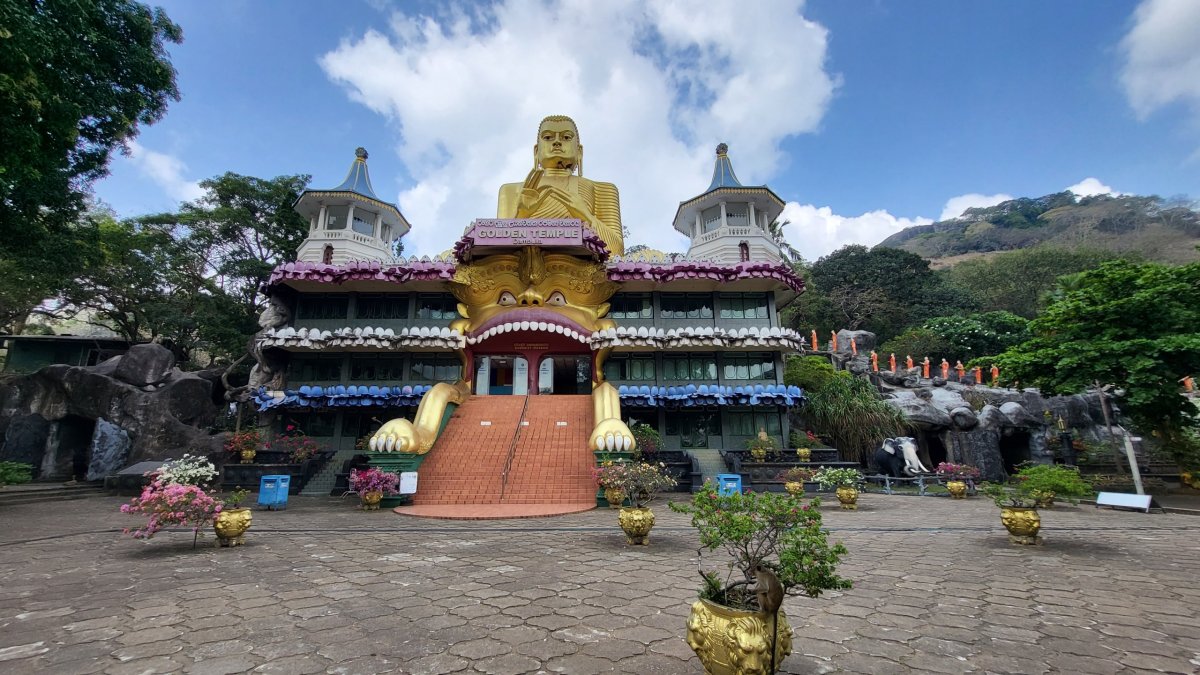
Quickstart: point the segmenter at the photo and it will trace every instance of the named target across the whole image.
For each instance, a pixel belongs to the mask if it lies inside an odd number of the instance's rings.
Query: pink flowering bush
[[[212,523],[222,509],[222,504],[197,485],[170,483],[156,480],[144,488],[140,496],[121,506],[122,513],[148,515],[148,523],[143,527],[134,529],[126,528],[122,531],[138,539],[149,539],[166,526],[190,526],[197,537],[201,528]]]
[[[394,473],[383,471],[377,468],[369,468],[362,471],[352,469],[350,477],[350,491],[360,495],[372,492],[379,492],[385,495],[396,495],[399,491],[399,476]]]
[[[980,479],[981,473],[979,469],[971,465],[943,462],[938,464],[935,470],[937,474],[953,480],[970,480],[974,481]]]

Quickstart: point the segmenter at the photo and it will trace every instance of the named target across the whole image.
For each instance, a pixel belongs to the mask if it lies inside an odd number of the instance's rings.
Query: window
[[[712,296],[708,294],[662,294],[661,299],[662,317],[668,319],[710,319],[714,317]]]
[[[387,382],[398,383],[404,381],[404,370],[403,357],[381,357],[372,355],[370,356],[352,356],[350,363],[351,375],[350,380],[356,382]]]
[[[326,229],[331,230],[342,230],[346,228],[349,209],[348,205],[340,205],[338,206],[330,206],[326,208]]]
[[[461,379],[461,363],[455,355],[413,355],[409,371],[411,380],[429,382],[454,382]]]
[[[720,294],[720,319],[769,319],[769,312],[767,294],[763,293],[742,293],[738,294]]]
[[[719,414],[714,412],[678,411],[670,411],[666,417],[666,436],[679,436],[681,448],[708,447],[708,436],[721,436],[721,428]]]
[[[717,378],[716,360],[714,355],[664,355],[663,360],[663,380],[671,381],[715,382]]]
[[[306,357],[304,358],[294,358],[289,366],[288,375],[289,384],[300,384],[316,382],[340,382],[342,378],[342,357]]]
[[[419,295],[416,315],[418,319],[436,320],[452,320],[458,318],[455,298],[447,293],[437,295]]]
[[[721,225],[721,214],[719,205],[704,210],[701,214],[701,219],[703,226],[703,233],[708,233],[718,229]]]
[[[609,317],[615,319],[652,319],[652,309],[651,300],[648,295],[619,294],[612,297],[610,302],[611,306]]]
[[[743,241],[739,243],[739,260],[743,262],[749,261],[750,257],[750,252],[748,242]]]
[[[361,296],[357,298],[355,317],[361,319],[391,320],[408,318],[408,296],[403,295],[395,296]]]
[[[726,222],[730,227],[739,226],[744,227],[749,225],[748,204],[744,203],[728,203],[726,206]]]
[[[763,380],[776,381],[775,363],[773,355],[766,353],[734,354],[728,353],[723,356],[723,378],[727,380]]]
[[[770,435],[781,435],[782,431],[779,414],[774,412],[729,412],[727,416],[730,435],[739,436],[755,436],[760,430],[764,430]]]
[[[366,235],[374,235],[374,225],[376,214],[356,208],[353,217],[352,229],[356,232]]]
[[[643,356],[626,356],[614,357],[605,362],[604,372],[606,380],[617,381],[638,381],[651,382],[655,381],[655,364],[652,354]]]
[[[288,426],[295,426],[293,431],[299,431],[308,436],[317,437],[331,437],[335,435],[336,413],[299,413],[292,415],[286,415],[282,417],[280,433],[286,432]]]
[[[298,299],[296,317],[300,320],[321,320],[346,319],[348,314],[348,298],[344,296],[304,296]]]

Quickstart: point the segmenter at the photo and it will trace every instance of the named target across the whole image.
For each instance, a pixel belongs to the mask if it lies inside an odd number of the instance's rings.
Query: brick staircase
[[[596,489],[591,477],[591,469],[594,464],[593,455],[587,448],[593,415],[591,396],[586,395],[530,396],[503,491],[502,503],[543,504],[594,502]]]
[[[593,458],[587,447],[587,434],[590,430],[592,412],[590,396],[544,396],[472,396],[458,408],[421,467],[417,493],[413,500],[413,507],[464,505],[562,504],[594,502],[595,488],[590,474]]]

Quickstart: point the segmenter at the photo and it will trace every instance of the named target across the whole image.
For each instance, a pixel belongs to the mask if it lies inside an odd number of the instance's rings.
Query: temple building
[[[582,177],[582,145],[573,120],[553,115],[539,127],[534,167],[524,181],[501,186],[495,218],[479,218],[451,250],[435,259],[392,258],[393,242],[412,227],[396,207],[379,199],[371,188],[365,150],[359,149],[346,181],[334,189],[305,191],[294,207],[310,220],[310,232],[294,262],[277,267],[268,281],[269,304],[256,340],[255,401],[266,425],[294,425],[339,453],[305,491],[328,493],[340,462],[366,449],[406,457],[421,477],[414,505],[595,502],[588,473],[598,451],[629,451],[634,444],[628,426],[645,422],[660,431],[664,448],[700,455],[738,447],[763,430],[782,446],[788,437],[787,408],[802,400],[801,390],[783,385],[784,355],[803,349],[802,336],[780,326],[780,310],[803,292],[803,283],[782,260],[768,229],[784,204],[768,187],[740,185],[724,144],[718,147],[712,183],[698,196],[681,202],[673,226],[692,240],[687,255],[643,251],[625,257],[617,186]]]

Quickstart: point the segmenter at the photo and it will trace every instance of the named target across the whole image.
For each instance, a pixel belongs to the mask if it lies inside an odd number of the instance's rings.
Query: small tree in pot
[[[648,534],[655,521],[653,513],[646,505],[660,493],[676,486],[677,482],[662,463],[654,464],[639,462],[629,463],[607,462],[594,470],[594,476],[602,488],[618,490],[626,495],[633,506],[621,508],[618,520],[621,527],[625,533],[629,544],[637,544],[648,545]]]
[[[703,583],[698,601],[693,604],[688,624],[688,642],[711,674],[751,672],[773,673],[791,650],[791,631],[780,605],[785,595],[817,597],[826,590],[849,588],[852,583],[836,574],[836,568],[847,551],[840,543],[829,544],[827,530],[823,529],[817,499],[809,504],[780,493],[749,493],[720,496],[712,485],[707,483],[689,504],[671,504],[673,510],[691,515],[704,549],[724,551],[732,559],[725,575],[701,569]]]

